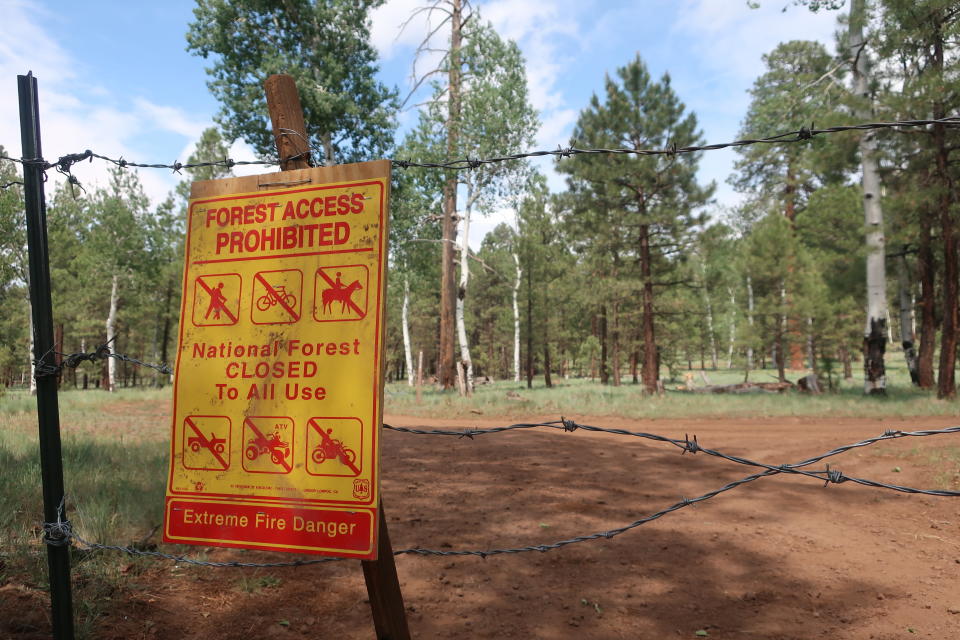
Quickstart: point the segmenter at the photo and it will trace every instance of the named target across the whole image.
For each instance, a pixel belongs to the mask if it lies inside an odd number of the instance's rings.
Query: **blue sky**
[[[184,161],[201,131],[210,124],[218,106],[206,89],[205,60],[186,53],[184,36],[194,2],[171,0],[161,2],[53,1],[0,0],[0,80],[7,87],[0,105],[0,143],[14,156],[20,152],[15,76],[30,70],[38,77],[44,152],[48,158],[88,148],[108,156],[146,162]],[[502,35],[515,39],[525,54],[532,101],[542,116],[537,148],[555,148],[568,142],[573,123],[593,92],[601,91],[605,75],[640,54],[656,77],[669,71],[677,95],[695,112],[708,142],[734,140],[749,100],[748,89],[763,69],[761,56],[779,42],[795,39],[820,40],[832,51],[837,13],[813,14],[789,0],[764,0],[760,9],[749,9],[745,0],[537,0],[476,0],[483,18],[490,20]],[[373,14],[372,39],[381,55],[381,80],[407,93],[414,48],[422,38],[427,25],[417,21],[401,33],[398,26],[425,0],[390,0]],[[718,182],[717,200],[720,205],[733,204],[738,198],[725,183],[736,155],[731,150],[706,153],[701,163],[701,178]],[[143,186],[154,201],[161,198],[175,185],[176,177],[163,170],[142,170]],[[88,185],[103,179],[105,167],[96,163],[75,169],[81,180]],[[473,226],[471,244],[477,245],[484,232],[510,214],[503,212]],[[230,152],[235,159],[253,158],[240,142]],[[410,124],[417,115],[412,110],[401,116],[401,124]],[[562,188],[561,179],[551,176],[552,187]],[[789,128],[808,123],[784,123]]]

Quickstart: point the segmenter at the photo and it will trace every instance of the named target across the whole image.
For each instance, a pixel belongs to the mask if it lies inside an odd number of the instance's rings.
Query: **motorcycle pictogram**
[[[245,450],[245,455],[248,460],[253,461],[257,459],[260,455],[265,455],[269,454],[271,461],[275,464],[282,465],[290,453],[289,443],[285,442],[281,440],[278,433],[274,433],[268,438],[258,435],[248,440],[248,445]]]
[[[311,453],[311,457],[314,462],[319,464],[328,459],[336,459],[348,466],[353,467],[356,460],[356,452],[352,449],[344,445],[340,440],[332,438],[332,428],[328,428],[325,432],[323,430],[319,431],[322,441]]]
[[[279,285],[273,288],[268,288],[267,293],[257,299],[256,304],[258,310],[265,311],[277,304],[281,304],[288,308],[293,308],[296,304],[296,298],[293,294],[287,293],[284,285]]]

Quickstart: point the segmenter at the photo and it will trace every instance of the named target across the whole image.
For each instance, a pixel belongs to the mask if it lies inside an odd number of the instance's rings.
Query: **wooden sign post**
[[[409,640],[410,636],[391,543],[388,533],[387,523],[381,498],[379,509],[379,528],[377,538],[377,559],[361,561],[369,598],[377,640]],[[302,109],[294,80],[290,75],[271,75],[265,82],[265,92],[282,170],[306,168],[310,166],[310,153]]]

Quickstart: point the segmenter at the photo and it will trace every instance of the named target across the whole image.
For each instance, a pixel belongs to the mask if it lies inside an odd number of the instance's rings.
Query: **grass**
[[[61,421],[64,474],[67,481],[67,515],[77,533],[87,540],[121,545],[141,544],[162,521],[164,486],[167,468],[167,448],[162,442],[169,428],[169,419],[156,420],[166,412],[159,400],[170,393],[125,391],[111,397],[99,392],[61,394]],[[0,546],[5,556],[0,576],[0,584],[13,581],[46,590],[46,551],[41,539],[42,502],[35,399],[26,394],[7,393],[0,400]],[[146,561],[75,550],[72,559],[78,637],[95,637],[94,628],[108,600],[133,587],[130,579],[146,566]]]
[[[456,393],[439,391],[432,387],[422,387],[419,402],[415,389],[402,382],[387,384],[385,411],[405,415],[458,418],[480,415],[518,418],[546,414],[572,416],[582,415],[611,416],[642,419],[700,417],[720,417],[729,418],[803,416],[820,417],[874,417],[883,418],[940,415],[960,416],[960,402],[937,400],[935,394],[912,387],[903,366],[891,363],[888,367],[888,396],[864,396],[860,379],[835,381],[836,389],[831,393],[812,395],[795,392],[730,395],[726,394],[699,394],[677,391],[686,381],[665,381],[666,392],[663,396],[647,395],[627,377],[621,387],[604,386],[586,379],[565,379],[554,376],[554,388],[546,388],[540,376],[529,390],[524,382],[502,381],[478,386],[473,397],[461,398]],[[731,384],[743,381],[743,370],[704,371],[710,384]],[[751,381],[775,381],[769,370],[751,372]],[[694,370],[693,386],[704,386],[699,370]],[[801,375],[794,372],[786,377],[794,380]]]

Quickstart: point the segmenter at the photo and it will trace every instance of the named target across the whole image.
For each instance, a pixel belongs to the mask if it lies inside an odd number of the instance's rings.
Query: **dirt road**
[[[852,639],[943,638],[960,637],[960,505],[959,499],[916,496],[846,484],[824,487],[822,482],[783,475],[758,481],[609,539],[585,542],[554,551],[479,558],[398,557],[397,564],[414,638],[449,638],[623,638]],[[684,498],[692,498],[752,473],[751,469],[645,440],[604,434],[527,431],[460,439],[385,433],[383,455],[384,502],[395,548],[484,549],[546,543],[621,526]],[[373,638],[360,564],[352,561],[303,568],[241,573],[235,569],[180,570],[159,562],[135,578],[140,587],[114,605],[92,636],[100,638]],[[696,434],[702,446],[774,464],[793,462],[891,429],[936,428],[958,424],[948,417],[907,420],[808,419],[635,421],[577,416],[579,422],[679,437]],[[960,446],[960,435],[883,443],[834,458],[831,465],[846,474],[925,488],[958,488],[957,469],[935,461],[939,448]],[[466,423],[387,416],[390,425],[448,427],[505,425],[503,420],[478,420]],[[210,559],[286,559],[283,555],[216,549]]]

